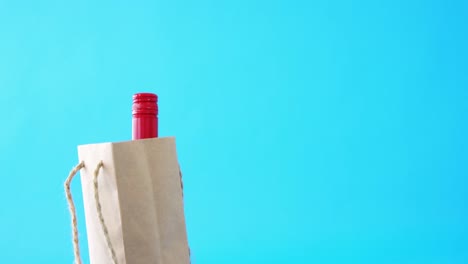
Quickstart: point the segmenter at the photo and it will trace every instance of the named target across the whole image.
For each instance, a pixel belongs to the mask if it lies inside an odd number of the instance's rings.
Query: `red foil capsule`
[[[154,138],[158,137],[158,114],[157,95],[152,93],[138,93],[133,96],[132,117],[132,139],[135,140],[149,138]]]

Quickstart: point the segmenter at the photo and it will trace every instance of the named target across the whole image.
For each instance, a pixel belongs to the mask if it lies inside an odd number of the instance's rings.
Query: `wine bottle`
[[[138,93],[133,95],[132,118],[132,139],[134,140],[150,138],[154,138],[158,137],[158,114],[157,95],[152,93]]]

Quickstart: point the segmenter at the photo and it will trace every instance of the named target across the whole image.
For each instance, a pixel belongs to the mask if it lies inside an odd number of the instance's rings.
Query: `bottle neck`
[[[132,139],[134,140],[150,138],[154,138],[158,137],[158,116],[157,97],[155,94],[147,93],[138,93],[133,96],[132,119]]]

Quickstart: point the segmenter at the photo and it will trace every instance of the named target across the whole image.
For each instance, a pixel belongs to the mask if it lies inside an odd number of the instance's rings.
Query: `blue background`
[[[290,1],[219,1],[211,0],[189,1],[0,1],[0,171],[0,263],[71,263],[73,258],[69,215],[62,185],[69,171],[77,162],[76,145],[91,143],[128,140],[131,136],[131,95],[141,91],[156,92],[160,98],[160,135],[176,135],[179,156],[184,174],[187,227],[194,263],[468,263],[468,147],[468,127],[466,123],[468,107],[468,1],[424,0],[352,1],[346,0]],[[84,260],[88,262],[80,181],[74,181],[73,188],[78,209]]]

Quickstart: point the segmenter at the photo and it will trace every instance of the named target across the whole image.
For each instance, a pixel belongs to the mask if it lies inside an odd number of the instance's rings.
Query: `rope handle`
[[[81,169],[85,167],[84,161],[82,161],[72,169],[64,184],[65,190],[70,212],[72,225],[73,246],[74,250],[75,264],[82,264],[79,246],[78,231],[76,212],[76,210],[71,192],[70,185],[74,177]],[[100,169],[105,166],[101,160],[96,167],[94,171],[93,183],[94,191],[94,195],[99,221],[105,237],[107,245],[111,255],[114,264],[118,264],[116,254],[111,242],[108,230],[102,213],[102,209],[99,197],[98,184],[98,178]]]

